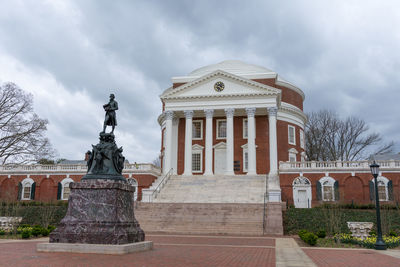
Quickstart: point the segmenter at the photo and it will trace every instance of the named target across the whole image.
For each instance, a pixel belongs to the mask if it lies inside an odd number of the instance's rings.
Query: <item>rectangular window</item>
[[[248,137],[248,119],[246,118],[247,119],[243,119],[243,139],[247,139]]]
[[[225,139],[227,135],[227,124],[226,120],[217,120],[217,139]]]
[[[304,149],[305,147],[305,145],[304,132],[301,128],[300,131],[300,147]]]
[[[386,187],[384,183],[379,181],[378,182],[378,192],[379,200],[381,201],[385,201],[387,200],[386,195]]]
[[[333,187],[330,185],[325,185],[327,186],[323,186],[324,201],[333,201]]]
[[[31,197],[31,186],[29,185],[27,185],[23,187],[23,195],[22,199],[25,200],[29,200]]]
[[[201,156],[201,152],[195,152],[193,153],[192,154],[192,172],[201,172],[202,170],[201,162],[202,164]]]
[[[243,160],[243,171],[246,172],[248,171],[248,151],[244,151]]]
[[[203,121],[201,120],[195,120],[193,121],[192,132],[192,139],[195,140],[201,140],[203,137],[202,132]]]
[[[295,138],[295,127],[290,125],[288,127],[288,143],[294,145],[296,145]]]
[[[297,161],[296,158],[296,154],[294,153],[290,153],[289,151],[289,162],[296,162]]]
[[[69,188],[70,183],[66,183],[63,188],[63,194],[62,199],[64,200],[68,200],[70,193],[70,186]]]

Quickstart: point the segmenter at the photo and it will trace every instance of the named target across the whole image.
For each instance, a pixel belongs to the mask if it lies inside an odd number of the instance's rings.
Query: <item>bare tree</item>
[[[156,166],[157,167],[161,168],[161,161],[160,157],[155,158],[152,162],[152,164]]]
[[[0,86],[0,164],[15,163],[21,163],[34,162],[41,158],[49,158],[53,157],[55,153],[50,144],[49,140],[45,137],[46,127],[48,121],[39,117],[33,110],[33,99],[32,95],[25,92],[16,85],[12,83],[7,83]]]
[[[368,154],[385,153],[391,152],[394,144],[393,142],[379,146],[374,152],[370,150],[375,146],[380,144],[382,140],[381,136],[377,133],[370,133],[368,125],[361,118],[352,117],[348,117],[342,120],[334,111],[323,110],[308,114],[308,121],[305,128],[306,146],[306,155],[309,160],[328,161],[340,160],[347,161],[358,160],[367,158]]]

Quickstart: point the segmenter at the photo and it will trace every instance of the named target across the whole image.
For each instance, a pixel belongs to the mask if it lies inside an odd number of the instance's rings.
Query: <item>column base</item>
[[[207,176],[214,176],[214,173],[210,172],[206,172],[202,175]]]
[[[254,171],[255,172],[247,172],[247,174],[245,175],[253,176],[258,174]]]
[[[227,171],[223,174],[226,175],[234,175],[236,174],[232,171]]]

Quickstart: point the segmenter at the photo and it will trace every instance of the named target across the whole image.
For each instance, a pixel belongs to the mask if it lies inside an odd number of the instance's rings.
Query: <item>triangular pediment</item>
[[[220,142],[216,144],[212,147],[215,149],[226,149],[226,147],[227,147],[225,142]]]
[[[197,98],[208,98],[213,97],[217,98],[221,97],[242,96],[276,96],[282,92],[278,89],[238,76],[219,70],[187,83],[176,88],[171,88],[167,90],[161,95],[161,99],[174,99]],[[217,83],[220,85],[219,90],[214,89]]]

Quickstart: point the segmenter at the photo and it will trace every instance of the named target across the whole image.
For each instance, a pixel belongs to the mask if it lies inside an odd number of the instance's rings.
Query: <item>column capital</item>
[[[254,117],[256,109],[255,107],[250,107],[245,109],[248,117]]]
[[[231,118],[233,117],[235,109],[233,108],[227,108],[225,109],[226,117]]]
[[[164,111],[166,121],[167,120],[172,120],[174,115],[174,112],[170,110],[166,111]]]
[[[267,108],[269,116],[276,116],[277,114],[278,108],[276,107],[270,107],[268,108]]]
[[[193,110],[185,110],[184,112],[186,119],[192,119],[193,117]]]
[[[206,116],[206,118],[212,118],[213,116],[214,110],[212,109],[205,109],[204,112]]]

